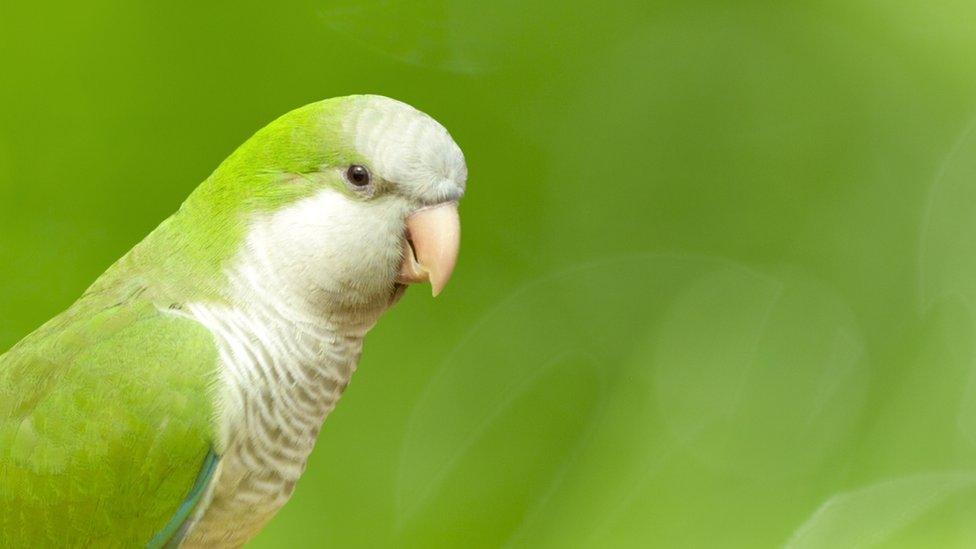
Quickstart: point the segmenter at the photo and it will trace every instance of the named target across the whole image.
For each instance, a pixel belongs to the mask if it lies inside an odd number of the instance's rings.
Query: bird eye
[[[371,179],[369,171],[364,166],[358,165],[352,165],[347,169],[346,176],[349,182],[356,186],[361,187],[369,184]]]

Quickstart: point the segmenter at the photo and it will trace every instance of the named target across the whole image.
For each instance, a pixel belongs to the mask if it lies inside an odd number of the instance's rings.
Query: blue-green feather
[[[218,456],[211,450],[206,456],[198,476],[190,492],[171,519],[150,541],[146,546],[150,549],[174,548],[178,547],[186,533],[186,527],[191,514],[198,504],[210,483],[219,460]]]

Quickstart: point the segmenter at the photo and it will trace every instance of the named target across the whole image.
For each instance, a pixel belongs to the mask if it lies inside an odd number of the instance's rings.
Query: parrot
[[[290,499],[324,423],[356,371],[366,334],[412,284],[429,284],[435,298],[445,287],[456,265],[460,244],[459,202],[465,193],[468,173],[464,153],[441,123],[405,103],[379,95],[353,95],[322,100],[290,111],[259,130],[229,155],[185,200],[174,213],[97,278],[76,302],[0,356],[0,547],[240,547],[254,537]]]

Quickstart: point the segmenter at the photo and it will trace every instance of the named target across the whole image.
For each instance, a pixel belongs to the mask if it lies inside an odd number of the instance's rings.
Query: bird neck
[[[280,290],[246,270],[230,271],[231,301],[227,303],[210,301],[190,304],[187,311],[212,332],[218,347],[220,367],[216,393],[215,451],[222,458],[217,477],[201,510],[199,529],[241,536],[243,541],[258,530],[289,499],[317,439],[321,425],[334,408],[356,369],[366,331],[372,325],[366,315],[324,315],[299,301],[279,298]]]
[[[245,255],[224,273],[227,277],[226,301],[189,304],[189,312],[212,331],[220,349],[221,377],[218,397],[219,423],[218,440],[220,448],[228,448],[236,438],[250,438],[260,441],[250,451],[258,451],[262,448],[276,448],[277,455],[290,463],[302,463],[313,445],[320,426],[335,406],[357,366],[365,336],[391,302],[389,298],[365,301],[359,306],[323,303],[321,295],[310,295],[271,262]],[[256,456],[274,462],[274,455]]]

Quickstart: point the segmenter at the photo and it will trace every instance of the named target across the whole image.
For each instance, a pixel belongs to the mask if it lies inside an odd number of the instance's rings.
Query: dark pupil
[[[358,165],[354,165],[349,167],[347,174],[349,181],[358,186],[362,186],[369,183],[369,174],[365,167]]]

